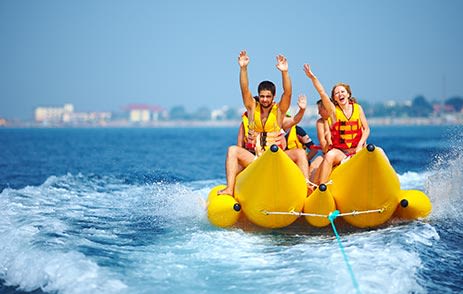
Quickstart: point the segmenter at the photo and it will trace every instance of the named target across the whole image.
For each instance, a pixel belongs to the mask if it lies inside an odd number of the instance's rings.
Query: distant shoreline
[[[210,127],[208,128],[219,127],[239,127],[241,120],[224,120],[216,121],[210,120],[206,121],[190,120],[150,121],[152,122],[136,123],[130,122],[126,120],[118,120],[118,121],[87,123],[46,123],[24,122],[9,122],[0,126],[2,128],[179,128],[177,127],[185,128]],[[368,119],[369,125],[374,126],[420,126],[443,125],[463,125],[463,116],[450,116],[448,117],[414,118],[393,118],[389,117],[381,118],[373,117]],[[315,126],[316,119],[306,119],[299,125],[306,126]]]

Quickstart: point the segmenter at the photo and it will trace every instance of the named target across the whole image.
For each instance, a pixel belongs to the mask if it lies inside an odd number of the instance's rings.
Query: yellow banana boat
[[[310,195],[306,197],[307,189],[305,179],[298,167],[284,152],[274,145],[238,175],[236,181],[234,196],[226,195],[217,195],[217,191],[224,189],[224,185],[214,187],[209,193],[207,209],[209,221],[213,224],[220,227],[234,226],[242,213],[252,223],[265,228],[280,228],[288,226],[303,215],[309,224],[316,227],[322,227],[330,224],[329,215],[337,210],[347,223],[360,228],[373,227],[386,223],[392,216],[404,219],[425,218],[431,212],[432,206],[429,199],[423,192],[416,190],[401,190],[397,174],[381,150],[370,144],[347,161],[334,169],[327,184],[321,185]]]

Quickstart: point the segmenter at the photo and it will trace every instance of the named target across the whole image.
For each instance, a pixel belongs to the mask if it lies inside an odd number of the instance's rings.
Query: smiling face
[[[347,103],[348,103],[349,94],[344,86],[338,86],[334,89],[334,93],[333,98],[339,105],[344,105]]]
[[[351,97],[351,93],[350,86],[346,84],[342,83],[339,83],[333,87],[332,92],[332,99],[340,106],[345,105],[349,103],[349,98]]]

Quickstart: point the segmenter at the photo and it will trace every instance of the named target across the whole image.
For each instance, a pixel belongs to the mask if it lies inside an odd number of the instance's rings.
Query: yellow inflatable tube
[[[348,213],[353,213],[351,215],[343,217],[348,223],[361,228],[378,226],[386,222],[393,214],[398,204],[397,197],[400,193],[400,184],[398,176],[385,155],[380,149],[370,144],[346,162],[337,167],[332,173],[330,178],[332,183],[329,188],[335,200],[337,209],[343,214]],[[362,214],[355,214],[360,211]]]
[[[330,223],[329,219],[325,216],[327,216],[336,209],[335,201],[329,190],[328,190],[326,185],[322,184],[308,197],[304,201],[304,211],[306,221],[311,225],[315,227],[323,227],[329,225]]]
[[[411,219],[425,218],[430,214],[432,209],[432,205],[429,199],[423,192],[416,190],[402,190],[399,196],[399,205],[396,211],[396,216],[402,219],[413,220]]]
[[[321,185],[307,198],[307,189],[304,176],[295,163],[282,151],[275,145],[258,158],[237,176],[234,193],[234,197],[227,195],[217,195],[217,191],[224,189],[224,185],[214,187],[209,194],[208,203],[208,217],[211,223],[220,227],[226,227],[233,226],[238,220],[242,211],[247,219],[256,225],[266,228],[279,228],[288,226],[296,220],[299,216],[304,215],[307,222],[311,225],[317,227],[327,226],[330,222],[327,216],[337,209],[343,218],[352,225],[361,228],[378,226],[388,221],[393,215],[403,219],[412,219],[423,218],[429,215],[432,209],[431,201],[423,192],[415,190],[401,190],[398,176],[382,150],[373,145],[369,145],[333,171],[330,177],[330,181],[325,185]]]
[[[281,150],[274,144],[270,149],[265,152],[237,176],[235,188],[235,197],[240,204],[245,215],[251,222],[265,228],[279,228],[287,226],[294,222],[299,217],[296,215],[285,215],[267,214],[264,212],[301,212],[303,208],[307,192],[307,189],[304,177],[297,165]]]
[[[237,221],[239,219],[241,208],[240,204],[233,197],[229,195],[217,195],[217,192],[225,188],[225,185],[218,185],[211,190],[208,197],[207,206],[207,213],[209,221],[216,226],[221,227],[229,227],[234,225]]]

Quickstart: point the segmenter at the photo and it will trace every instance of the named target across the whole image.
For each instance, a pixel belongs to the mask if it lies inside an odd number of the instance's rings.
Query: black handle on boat
[[[407,199],[402,199],[400,202],[401,207],[406,208],[408,205],[409,204]]]
[[[375,149],[375,145],[373,144],[368,144],[367,146],[367,150],[370,152],[374,151]]]
[[[276,144],[272,144],[274,145],[271,145],[270,150],[273,152],[277,152],[279,148]]]

